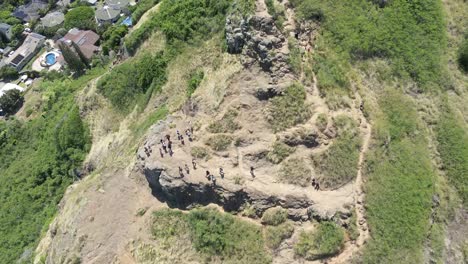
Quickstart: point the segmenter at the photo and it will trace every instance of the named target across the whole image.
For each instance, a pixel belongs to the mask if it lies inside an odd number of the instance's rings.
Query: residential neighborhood
[[[31,84],[49,72],[57,72],[66,76],[79,74],[91,67],[93,59],[102,59],[111,56],[119,55],[120,50],[115,43],[115,39],[119,40],[122,36],[114,34],[125,34],[126,30],[114,30],[119,27],[129,27],[133,25],[131,13],[137,6],[137,0],[60,0],[56,1],[46,0],[26,0],[24,4],[12,7],[9,16],[0,17],[0,90],[5,92],[0,93],[0,97],[4,95],[7,90],[18,88],[22,92],[26,91]],[[105,42],[114,33],[112,45]]]

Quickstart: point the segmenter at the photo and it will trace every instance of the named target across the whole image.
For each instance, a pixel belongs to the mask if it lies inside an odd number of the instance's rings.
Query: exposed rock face
[[[259,217],[268,209],[273,207],[280,206],[288,210],[291,219],[296,220],[308,220],[314,210],[311,206],[314,204],[306,197],[299,197],[292,195],[288,195],[284,197],[280,197],[266,194],[251,188],[233,184],[225,183],[221,185],[214,185],[207,183],[194,183],[186,180],[180,177],[175,177],[171,175],[164,169],[160,168],[157,163],[141,163],[140,168],[144,174],[152,190],[153,195],[166,202],[171,206],[183,209],[191,208],[196,205],[206,205],[212,203],[216,203],[223,207],[226,211],[237,212],[243,210],[245,205],[249,204],[255,211]]]
[[[243,18],[240,14],[234,13],[227,17],[225,26],[226,30],[226,36],[228,52],[235,54],[242,54],[242,61],[244,66],[249,67],[257,61],[264,71],[271,72],[277,74],[281,77],[290,71],[287,63],[288,57],[287,42],[285,38],[275,25],[273,18],[269,17],[252,16],[248,18]]]

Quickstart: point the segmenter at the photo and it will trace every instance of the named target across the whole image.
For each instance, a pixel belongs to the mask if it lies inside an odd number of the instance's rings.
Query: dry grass
[[[278,175],[280,181],[286,183],[293,184],[305,187],[309,185],[312,174],[311,169],[307,165],[305,159],[301,158],[292,158],[283,162],[283,163]]]

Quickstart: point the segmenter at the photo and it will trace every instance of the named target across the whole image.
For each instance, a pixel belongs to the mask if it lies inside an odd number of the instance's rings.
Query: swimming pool
[[[51,66],[49,65],[54,65],[56,62],[56,55],[53,53],[49,53],[45,56],[45,60],[47,64],[47,65]]]

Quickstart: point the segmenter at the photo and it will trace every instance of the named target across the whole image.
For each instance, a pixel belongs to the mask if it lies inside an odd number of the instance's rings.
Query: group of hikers
[[[172,143],[170,134],[166,134],[164,139],[160,139],[161,148],[159,148],[161,158],[163,158],[165,153],[170,155],[172,157],[174,153],[172,147]],[[190,167],[185,163],[183,167],[179,166],[178,168],[179,172],[179,176],[182,178],[185,177],[185,174],[190,174]],[[185,135],[191,143],[193,140],[193,127],[191,126],[185,130]],[[216,177],[206,169],[206,176],[207,180],[211,182],[215,187],[216,183]],[[185,144],[184,137],[179,130],[176,130],[177,138],[183,146]],[[312,180],[312,187],[316,190],[320,190],[320,184],[314,177]],[[219,169],[219,175],[223,180],[225,175],[224,170],[221,166]],[[250,166],[250,173],[253,179],[255,177],[255,170],[253,166]],[[192,159],[192,166],[193,170],[197,170],[197,164],[195,159]],[[150,148],[145,147],[145,153],[149,156],[152,151]]]

